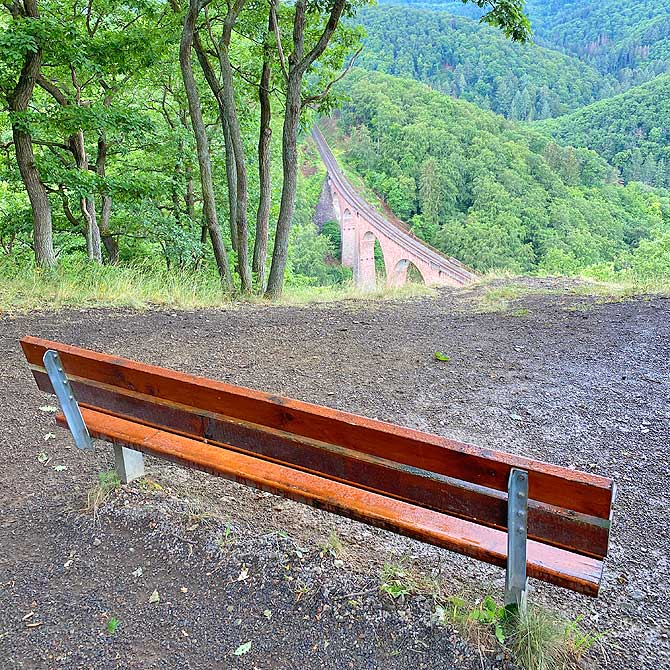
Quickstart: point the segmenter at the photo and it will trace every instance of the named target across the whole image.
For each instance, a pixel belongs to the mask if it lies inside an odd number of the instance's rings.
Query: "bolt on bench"
[[[56,417],[59,424],[70,428],[78,448],[91,448],[91,436],[114,443],[117,472],[125,483],[144,474],[143,452],[226,478],[506,568],[506,605],[524,604],[528,576],[596,597],[607,552],[615,486],[611,479],[483,448],[339,411],[38,338],[26,337],[20,342],[39,389],[57,395],[64,413]]]

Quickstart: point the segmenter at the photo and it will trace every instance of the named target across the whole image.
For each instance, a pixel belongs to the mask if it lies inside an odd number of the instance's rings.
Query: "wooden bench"
[[[20,343],[40,390],[57,394],[65,415],[56,416],[59,424],[70,428],[78,447],[90,448],[91,436],[114,443],[117,468],[124,482],[144,474],[141,451],[216,475],[507,568],[506,603],[513,605],[525,600],[526,575],[593,596],[598,594],[608,545],[614,489],[613,480],[468,444],[339,411],[38,338],[26,337]]]

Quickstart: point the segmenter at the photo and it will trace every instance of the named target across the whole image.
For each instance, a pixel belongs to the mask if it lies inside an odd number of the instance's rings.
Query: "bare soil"
[[[571,282],[527,280],[524,294],[502,311],[481,314],[478,304],[486,289],[441,291],[434,297],[382,302],[354,301],[302,307],[240,306],[232,309],[184,312],[89,309],[0,317],[1,382],[3,391],[0,466],[0,669],[284,669],[449,669],[508,668],[510,660],[490,642],[478,645],[433,622],[431,598],[417,595],[393,600],[379,590],[382,565],[396,563],[441,583],[446,592],[502,595],[502,570],[199,473],[149,459],[147,480],[115,491],[96,516],[82,510],[99,473],[112,469],[111,447],[99,442],[94,453],[77,452],[67,432],[54,426],[51,413],[39,409],[55,402],[37,390],[19,350],[18,338],[33,334],[318,403],[616,478],[618,489],[612,543],[601,596],[595,600],[534,582],[531,599],[604,634],[584,660],[588,668],[670,668],[670,532],[668,528],[670,465],[670,300],[652,296],[614,303],[574,294]],[[321,550],[335,531],[344,548],[337,558]],[[249,653],[236,657],[235,649],[251,641]],[[436,350],[452,357],[445,363],[434,360]],[[111,617],[119,621],[115,634],[106,630]]]

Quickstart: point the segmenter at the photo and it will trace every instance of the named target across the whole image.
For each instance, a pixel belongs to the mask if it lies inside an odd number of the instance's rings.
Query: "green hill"
[[[605,76],[577,58],[531,44],[525,45],[516,44],[505,38],[500,31],[472,20],[454,16],[445,12],[396,7],[377,7],[363,12],[359,19],[367,33],[364,50],[358,61],[359,66],[393,75],[409,77],[428,83],[439,91],[470,101],[485,109],[491,109],[508,117],[521,120],[550,118],[615,93],[616,80]]]
[[[588,148],[594,150],[619,169],[624,181],[641,181],[661,187],[670,187],[670,76],[664,75],[619,95],[597,102],[558,119],[541,122],[536,127],[542,131],[551,134],[559,143]]]
[[[522,272],[537,270],[570,273],[603,263],[620,268],[631,262],[640,241],[662,233],[669,227],[668,197],[640,185],[622,186],[611,183],[613,169],[593,152],[586,149],[564,148],[534,130],[435,91],[422,83],[357,69],[342,84],[348,100],[343,103],[340,119],[344,156],[349,166],[428,242],[481,270],[496,267]]]
[[[670,71],[670,14],[666,0],[526,0],[526,11],[531,21],[535,40],[541,45],[577,56],[597,67],[603,72],[613,74],[626,86],[641,82],[656,74]],[[455,15],[477,19],[485,12],[472,3],[465,4],[459,0],[380,0],[381,5],[400,5],[445,11]]]

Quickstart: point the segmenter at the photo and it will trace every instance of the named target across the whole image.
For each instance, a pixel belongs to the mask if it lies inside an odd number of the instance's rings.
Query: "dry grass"
[[[0,265],[0,313],[23,313],[35,310],[57,310],[70,307],[89,308],[97,307],[143,309],[166,307],[173,309],[234,308],[243,303],[223,291],[217,276],[204,271],[199,273],[175,272],[170,273],[152,268],[148,265],[122,266],[98,266],[85,262],[70,262],[66,265],[47,271],[30,266],[24,267]],[[421,284],[411,283],[395,290],[380,283],[377,289],[367,292],[357,289],[351,284],[326,287],[287,287],[281,298],[272,302],[260,297],[249,298],[246,302],[262,305],[306,305],[348,300],[377,300],[401,299],[434,294],[434,290]]]
[[[86,505],[82,511],[88,513],[92,513],[96,521],[99,509],[104,505],[114,491],[115,491],[121,486],[121,482],[115,471],[110,471],[106,472],[102,472],[98,474],[98,481],[95,486],[90,489],[87,495],[87,500]]]

